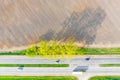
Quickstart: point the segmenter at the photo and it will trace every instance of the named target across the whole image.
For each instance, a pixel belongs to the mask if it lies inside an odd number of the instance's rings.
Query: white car
[[[24,65],[20,65],[22,66],[19,66],[17,70],[20,71],[22,71],[24,67]]]

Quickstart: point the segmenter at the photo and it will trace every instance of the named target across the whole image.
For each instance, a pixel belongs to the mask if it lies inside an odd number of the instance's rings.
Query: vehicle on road
[[[90,57],[85,58],[86,61],[89,61],[90,59]]]
[[[72,74],[78,74],[82,75],[88,70],[88,66],[78,66],[73,70]]]
[[[24,65],[20,65],[18,68],[18,71],[20,71],[24,69]]]
[[[57,63],[61,62],[60,61],[60,59],[56,60]]]

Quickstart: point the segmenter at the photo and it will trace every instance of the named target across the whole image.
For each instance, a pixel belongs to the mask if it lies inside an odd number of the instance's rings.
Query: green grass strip
[[[25,55],[25,50],[21,50],[21,51],[9,52],[0,52],[0,55]]]
[[[101,67],[120,67],[120,64],[100,64]]]
[[[81,53],[84,55],[120,55],[120,48],[82,48],[76,51],[77,56],[78,55],[81,55]],[[22,51],[8,52],[0,52],[0,55],[25,55],[25,50],[20,50]]]
[[[92,77],[88,80],[120,80],[120,76],[94,76],[96,77]]]
[[[28,67],[69,67],[69,64],[0,64],[0,67],[17,67],[21,66]]]
[[[78,50],[77,49],[76,54],[78,54],[78,55],[82,53],[84,54],[82,55],[120,55],[120,48],[82,48]]]
[[[78,80],[76,77],[72,76],[0,76],[0,80]]]

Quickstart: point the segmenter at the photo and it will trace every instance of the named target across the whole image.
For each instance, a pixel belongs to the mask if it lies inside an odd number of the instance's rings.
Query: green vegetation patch
[[[69,67],[69,64],[0,64],[0,67],[17,67],[21,66],[28,67]]]
[[[55,59],[59,57],[60,59],[67,58],[72,58],[73,56],[74,55],[75,55],[76,50],[80,49],[78,48],[80,47],[76,46],[72,40],[67,41],[63,43],[63,42],[51,40],[49,41],[41,41],[37,44],[33,45],[35,44],[31,45],[27,50],[26,48],[26,55],[28,56],[35,57],[33,56],[38,56],[39,55],[41,57],[51,59]]]
[[[120,48],[81,48],[75,51],[76,55],[82,55],[80,54],[85,55],[120,55]],[[20,50],[22,51],[8,52],[0,52],[0,55],[25,55],[26,50]]]
[[[96,77],[92,77],[88,80],[120,80],[120,76],[94,76]]]
[[[9,52],[0,52],[0,55],[25,55],[25,51],[27,50],[21,50],[21,51]]]
[[[0,76],[0,80],[78,80],[76,77],[72,76]]]
[[[120,67],[120,64],[100,64],[101,67]]]
[[[77,49],[76,54],[78,54],[78,55],[82,53],[85,55],[120,55],[120,48],[82,48],[78,50]]]

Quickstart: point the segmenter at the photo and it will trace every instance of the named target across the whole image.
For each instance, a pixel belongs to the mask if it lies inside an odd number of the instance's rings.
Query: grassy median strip
[[[92,77],[88,80],[120,80],[120,76],[94,76],[96,77]]]
[[[28,67],[69,67],[69,64],[0,64],[0,67],[17,67],[21,66]]]
[[[100,64],[101,67],[120,67],[120,64]]]
[[[76,77],[72,76],[0,76],[0,80],[78,80]]]

